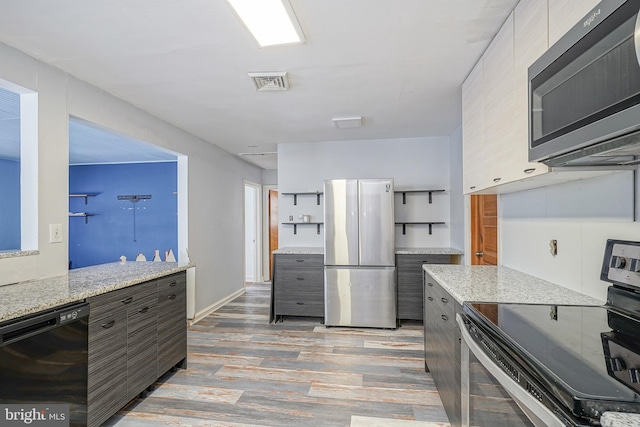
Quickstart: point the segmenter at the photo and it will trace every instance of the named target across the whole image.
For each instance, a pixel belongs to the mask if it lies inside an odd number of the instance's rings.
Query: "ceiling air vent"
[[[255,86],[258,91],[283,91],[288,89],[289,87],[287,72],[250,72],[248,74],[251,78]]]

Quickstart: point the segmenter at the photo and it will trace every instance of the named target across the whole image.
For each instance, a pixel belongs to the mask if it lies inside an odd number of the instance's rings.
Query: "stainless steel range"
[[[463,337],[462,354],[463,425],[519,426],[586,426],[599,425],[602,414],[607,411],[633,413],[640,413],[640,242],[607,240],[600,279],[610,283],[606,306],[561,306],[553,305],[464,303],[464,310],[457,318]]]

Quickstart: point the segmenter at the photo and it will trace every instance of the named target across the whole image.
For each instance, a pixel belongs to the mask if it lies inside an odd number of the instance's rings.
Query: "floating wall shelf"
[[[69,213],[69,217],[84,217],[86,225],[88,222],[88,217],[93,216],[95,216],[95,214],[79,213]]]
[[[84,198],[85,205],[89,204],[88,203],[88,198],[90,197],[94,197],[98,194],[84,194],[72,193],[74,194],[69,194],[69,197],[72,198],[76,198],[81,197],[79,198]]]
[[[317,204],[319,207],[320,203],[320,196],[324,193],[320,192],[302,192],[292,193],[294,192],[288,193],[284,193],[283,191],[282,195],[293,195],[294,199],[294,205],[297,205],[297,196],[301,196],[314,195],[317,197]]]
[[[398,225],[402,225],[402,234],[405,235],[406,233],[406,225],[428,225],[430,236],[432,233],[432,226],[435,225],[443,225],[446,223],[444,222],[397,222],[394,224]]]
[[[297,234],[297,226],[300,225],[304,226],[307,225],[315,225],[317,228],[317,233],[319,236],[320,232],[320,226],[324,223],[320,222],[284,222],[281,224],[286,225],[293,225],[294,230],[294,234]]]
[[[397,190],[393,192],[397,193],[401,193],[402,195],[402,203],[406,205],[406,194],[409,193],[428,193],[429,197],[428,201],[430,205],[432,202],[432,193],[440,192],[444,192],[447,190],[442,189],[438,189],[436,190]]]

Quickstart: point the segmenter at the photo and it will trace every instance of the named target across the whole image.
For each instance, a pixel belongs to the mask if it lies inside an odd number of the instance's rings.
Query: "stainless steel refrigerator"
[[[325,298],[325,326],[341,326],[395,328],[397,300],[395,268],[395,239],[393,179],[347,179],[324,181],[324,216],[325,238],[324,248]]]

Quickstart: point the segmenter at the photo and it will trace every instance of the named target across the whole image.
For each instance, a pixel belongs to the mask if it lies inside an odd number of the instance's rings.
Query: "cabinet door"
[[[127,403],[127,365],[126,361],[127,353],[127,319],[126,310],[121,309],[101,317],[91,315],[88,334],[88,422],[88,426],[99,426]]]
[[[462,108],[463,130],[463,189],[465,194],[478,190],[484,186],[483,178],[484,164],[485,129],[483,91],[483,67],[481,58],[462,85]]]
[[[515,144],[514,139],[514,99],[514,39],[513,12],[505,21],[483,56],[483,95],[486,135],[485,152],[484,156],[486,177],[490,187],[514,180],[505,166],[512,162]]]
[[[158,379],[157,354],[157,313],[158,297],[156,293],[144,299],[133,309],[127,311],[127,394],[128,400],[135,397]]]
[[[158,320],[157,324],[158,348],[158,376],[162,375],[181,361],[187,357],[187,331],[186,308],[186,279],[184,274],[158,279]]]

